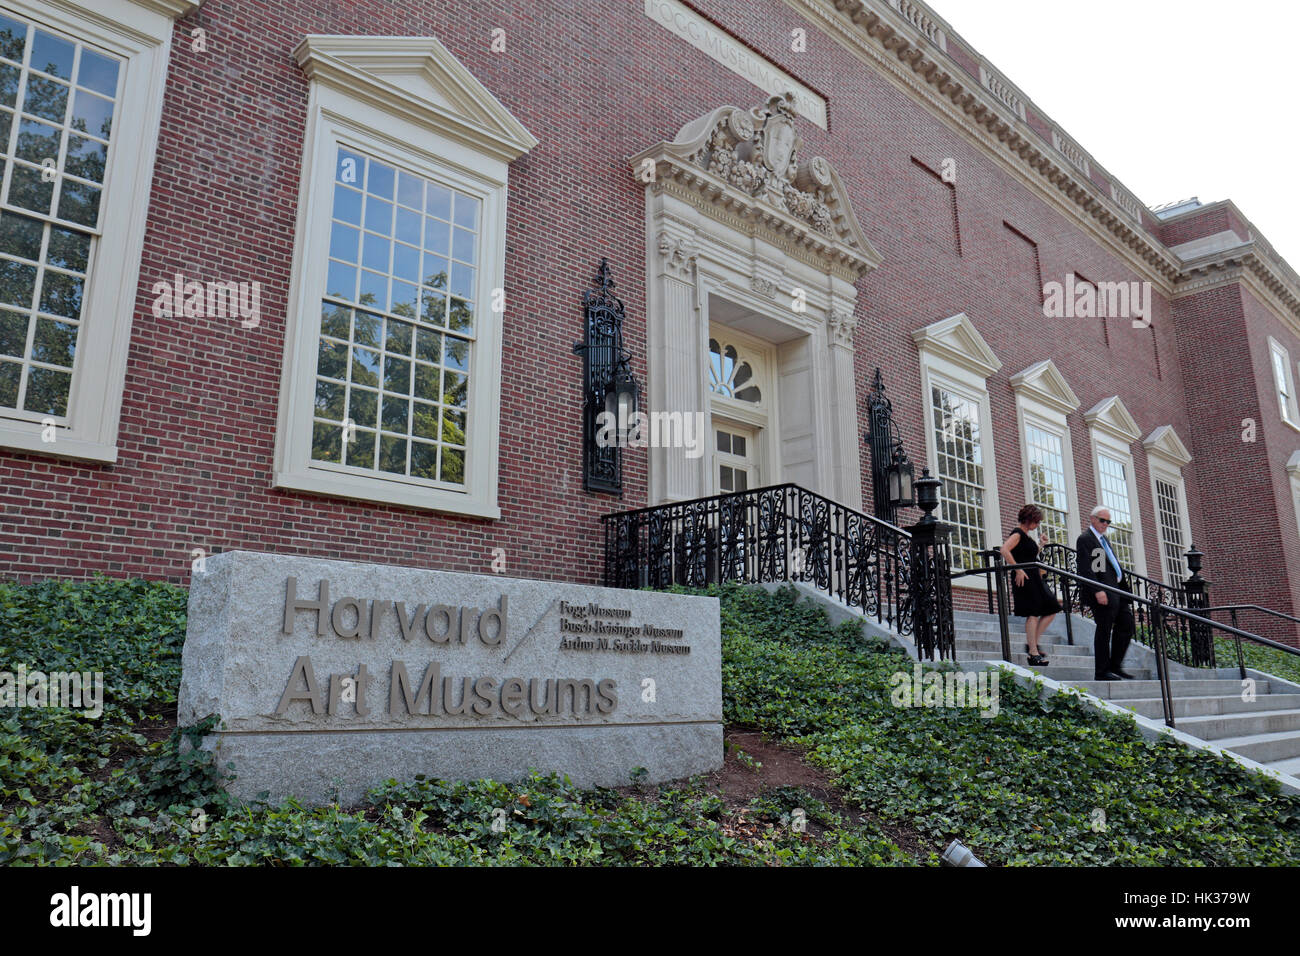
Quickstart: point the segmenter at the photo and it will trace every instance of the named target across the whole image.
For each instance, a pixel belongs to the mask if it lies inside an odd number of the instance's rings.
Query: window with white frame
[[[978,405],[975,401],[938,384],[931,387],[931,410],[938,464],[938,476],[943,482],[940,493],[942,520],[953,526],[952,549],[954,565],[972,569],[978,562],[978,552],[987,548],[985,503],[985,472],[983,456],[983,439]]]
[[[1025,427],[1025,441],[1029,473],[1029,501],[1042,511],[1043,519],[1040,528],[1040,542],[1045,545],[1051,543],[1063,544],[1069,541],[1069,519],[1070,509],[1066,478],[1066,467],[1063,438],[1060,434],[1028,422]]]
[[[934,475],[941,480],[939,519],[952,526],[951,551],[954,568],[970,569],[979,563],[978,551],[987,549],[995,537],[1000,544],[1000,521],[991,435],[991,417],[986,379],[1002,366],[968,317],[962,313],[912,332],[920,353],[925,406],[927,413],[927,454]],[[971,579],[957,579],[958,587],[974,587],[978,583]]]
[[[145,221],[136,211],[147,206],[173,21],[157,4],[124,0],[51,4],[11,0],[0,13],[0,331],[0,446],[107,462],[116,460],[116,439]],[[177,15],[198,4],[181,2],[172,7]]]
[[[1185,483],[1182,469],[1193,459],[1171,425],[1158,428],[1143,442],[1148,454],[1148,464],[1160,546],[1161,568],[1164,581],[1170,585],[1184,582],[1189,574],[1184,557],[1192,542],[1187,504]]]
[[[1287,423],[1300,427],[1300,413],[1298,409],[1295,382],[1288,350],[1276,340],[1270,337],[1269,341],[1270,357],[1281,418]]]
[[[507,165],[537,141],[432,37],[307,37],[296,54],[312,82],[291,309],[276,454],[277,486],[487,517],[497,517],[497,465]],[[369,71],[372,64],[387,60],[404,64],[404,70]],[[449,107],[469,96],[474,109]]]
[[[1287,468],[1292,497],[1297,519],[1297,532],[1300,533],[1300,450],[1296,450],[1290,458],[1287,464]]]
[[[1103,452],[1098,457],[1099,493],[1100,503],[1110,511],[1111,521],[1107,535],[1114,551],[1122,566],[1130,569],[1134,568],[1134,506],[1130,495],[1129,472],[1132,463]]]
[[[1181,582],[1186,576],[1184,557],[1187,543],[1183,539],[1183,521],[1180,491],[1177,485],[1161,477],[1155,477],[1156,508],[1162,547],[1162,559],[1166,583]]]
[[[1072,547],[1079,525],[1068,415],[1078,410],[1079,401],[1053,362],[1046,359],[1011,377],[1010,383],[1016,395],[1021,434],[1026,500],[1044,512],[1039,535],[1042,544],[1058,544]]]

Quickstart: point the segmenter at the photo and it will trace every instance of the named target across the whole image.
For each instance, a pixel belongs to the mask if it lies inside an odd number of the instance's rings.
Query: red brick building
[[[1115,512],[1118,540],[1133,568],[1160,581],[1186,574],[1180,554],[1195,540],[1216,600],[1300,609],[1300,280],[1230,202],[1149,210],[927,6],[907,0],[635,0],[614,4],[297,0],[0,0],[0,131],[6,152],[0,216],[0,578],[134,574],[185,582],[194,556],[242,547],[531,577],[600,580],[603,513],[786,481],[870,511],[871,458],[862,438],[874,371],[880,367],[908,453],[939,475],[959,561],[1002,538],[1025,500],[1045,505],[1056,540],[1072,540],[1098,500]],[[584,490],[582,300],[605,257],[627,312],[622,332],[646,410],[704,416],[703,447],[624,450],[622,496]]]

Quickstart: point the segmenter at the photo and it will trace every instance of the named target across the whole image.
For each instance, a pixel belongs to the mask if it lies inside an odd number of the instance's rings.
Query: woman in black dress
[[[1061,607],[1055,596],[1047,589],[1043,571],[1029,572],[1019,570],[1014,572],[1013,595],[1015,616],[1026,618],[1026,650],[1030,665],[1043,666],[1048,665],[1048,659],[1039,652],[1039,639]],[[1018,524],[1001,547],[1001,554],[1008,564],[1032,563],[1038,559],[1039,545],[1030,533],[1038,528],[1043,516],[1040,508],[1027,504],[1018,513]]]

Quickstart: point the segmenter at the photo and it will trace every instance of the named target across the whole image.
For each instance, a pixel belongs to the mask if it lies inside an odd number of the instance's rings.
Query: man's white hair
[[[1090,517],[1098,517],[1103,512],[1109,512],[1109,508],[1103,505],[1097,505],[1090,513]]]

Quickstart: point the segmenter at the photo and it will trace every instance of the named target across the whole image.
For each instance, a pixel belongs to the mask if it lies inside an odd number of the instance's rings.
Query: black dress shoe
[[[1109,671],[1104,674],[1095,677],[1095,680],[1100,681],[1118,681],[1123,679],[1120,675]]]
[[[1136,678],[1129,673],[1122,670],[1117,670],[1114,672],[1122,678],[1128,680],[1135,680]]]

